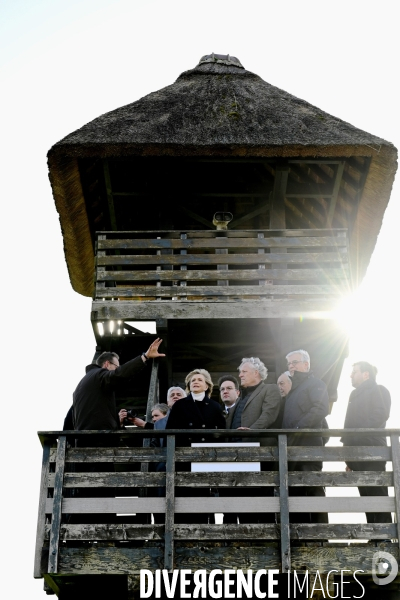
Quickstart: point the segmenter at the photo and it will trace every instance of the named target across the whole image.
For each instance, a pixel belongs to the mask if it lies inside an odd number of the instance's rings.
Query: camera
[[[124,420],[124,424],[132,425],[132,423],[129,419],[128,421],[129,418],[132,419],[136,418],[138,416],[135,410],[133,409],[129,409],[128,407],[127,411],[127,415],[125,419]]]

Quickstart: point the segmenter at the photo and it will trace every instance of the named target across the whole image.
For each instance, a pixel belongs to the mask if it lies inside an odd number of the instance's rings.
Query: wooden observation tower
[[[272,384],[284,369],[286,352],[302,347],[310,353],[315,374],[326,382],[332,404],[336,400],[338,382],[347,350],[347,339],[333,318],[340,302],[358,286],[366,271],[382,222],[396,170],[397,151],[389,142],[362,131],[269,84],[247,70],[234,57],[211,54],[202,58],[196,68],[185,72],[171,85],[93,120],[52,147],[48,155],[51,184],[61,224],[67,265],[73,290],[93,299],[91,317],[96,344],[95,358],[105,350],[117,351],[123,363],[148,348],[150,336],[139,328],[139,321],[154,321],[168,359],[153,365],[147,378],[136,380],[134,396],[121,396],[120,404],[148,414],[154,402],[165,401],[168,386],[181,384],[191,368],[206,367],[216,381],[220,375],[235,373],[242,356],[259,356],[269,369],[268,383]],[[148,472],[148,464],[160,459],[160,451],[130,441],[147,439],[144,431],[123,433],[127,445],[111,453],[73,448],[73,434],[40,432],[44,453],[35,568],[35,577],[45,576],[47,590],[67,598],[109,586],[122,598],[135,597],[138,568],[225,568],[239,568],[244,556],[252,568],[347,568],[363,568],[366,554],[358,561],[355,546],[322,552],[320,539],[398,539],[397,524],[368,530],[367,526],[329,525],[330,530],[296,528],[297,540],[314,538],[319,548],[294,546],[284,476],[288,458],[284,439],[267,455],[281,464],[281,480],[262,472],[263,484],[276,486],[275,509],[281,526],[250,527],[210,525],[191,530],[173,523],[174,511],[183,510],[174,500],[173,487],[183,483],[182,475],[174,477],[173,462],[183,460],[183,448],[168,452],[167,499],[151,498],[150,489],[165,483],[165,474]],[[92,487],[128,488],[137,503],[129,508],[110,491],[109,513],[167,512],[165,527],[152,523],[127,525],[121,516],[104,526],[92,520],[69,526],[65,514],[104,512],[104,498],[91,499],[92,504],[77,506],[85,497],[74,497],[74,489]],[[133,457],[142,465],[140,471],[117,471],[101,478],[99,473],[74,473],[70,464],[103,460],[127,465]],[[356,473],[326,476],[322,485],[357,486]],[[399,475],[398,432],[392,431],[392,448],[381,449]],[[345,459],[344,448],[321,448],[322,461]],[[209,486],[224,485],[224,476],[209,475]],[[398,489],[391,473],[384,473],[380,480]],[[234,485],[256,485],[243,473]],[[398,511],[398,495],[388,500],[388,510]],[[222,498],[214,498],[209,510],[220,511]],[[268,460],[264,447],[249,458]],[[191,451],[191,460],[204,460],[204,451]],[[324,511],[335,511],[331,497],[326,499]],[[366,511],[361,499],[355,499],[359,512]],[[211,548],[207,558],[199,546]],[[234,553],[240,541],[242,554]]]

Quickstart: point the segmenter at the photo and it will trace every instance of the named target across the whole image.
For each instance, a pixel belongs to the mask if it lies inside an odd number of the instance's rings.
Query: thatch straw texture
[[[360,277],[364,274],[379,233],[385,208],[388,202],[396,168],[397,151],[389,142],[365,132],[269,84],[256,75],[239,66],[208,62],[183,73],[174,84],[150,94],[135,102],[98,117],[56,144],[49,152],[49,166],[53,192],[63,231],[66,257],[72,284],[75,290],[85,295],[92,294],[92,268],[93,250],[80,182],[77,159],[81,157],[110,157],[139,155],[285,157],[336,157],[371,156],[371,165],[362,196],[351,249],[354,264]]]

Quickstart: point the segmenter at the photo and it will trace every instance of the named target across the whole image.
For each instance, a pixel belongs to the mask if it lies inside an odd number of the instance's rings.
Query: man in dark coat
[[[289,353],[286,357],[292,383],[292,387],[286,398],[282,424],[282,429],[306,429],[311,428],[322,429],[324,418],[329,414],[329,398],[325,383],[315,377],[310,370],[310,355],[304,350],[298,350]],[[324,513],[291,513],[291,522],[314,523],[328,523],[328,515]],[[322,436],[300,435],[288,436],[288,444],[302,446],[323,446]],[[289,490],[290,495],[301,496],[310,496],[325,497],[325,491],[323,487],[317,486],[310,486],[306,487],[296,487]],[[289,471],[322,471],[322,462],[316,461],[306,462],[299,461],[289,463]]]
[[[279,414],[281,399],[277,384],[266,384],[268,370],[262,361],[257,357],[251,357],[243,359],[238,369],[242,390],[242,395],[228,415],[226,421],[227,429],[248,430],[266,429],[275,428]],[[241,523],[275,523],[275,513],[241,513],[237,515],[227,513],[224,522],[237,522],[237,517]],[[231,491],[233,496],[263,496],[272,497],[274,493],[274,488],[270,486],[261,488],[256,487],[248,488],[237,488]],[[277,445],[277,440],[271,436],[270,438],[248,439],[243,441],[259,441],[262,446]],[[275,470],[276,466],[273,462],[262,462],[261,471],[268,471]],[[243,438],[237,438],[236,440],[241,442]]]
[[[391,400],[389,391],[383,386],[376,383],[377,368],[367,362],[362,361],[354,364],[351,376],[352,385],[355,389],[351,392],[344,424],[345,429],[361,428],[384,429],[390,414]],[[377,434],[364,436],[355,434],[342,437],[343,446],[387,446],[386,435]],[[373,461],[347,462],[347,470],[362,471],[384,471],[386,463]],[[359,486],[360,496],[388,496],[388,489],[383,486]],[[392,523],[391,513],[374,513],[368,512],[366,516],[368,523]]]
[[[86,374],[78,384],[73,395],[73,410],[74,430],[114,430],[119,429],[126,415],[126,410],[122,409],[118,416],[116,407],[115,390],[120,383],[133,377],[141,371],[149,359],[166,356],[157,352],[162,341],[158,337],[150,346],[148,351],[120,366],[118,355],[112,352],[105,352],[98,358],[96,363],[86,366]]]

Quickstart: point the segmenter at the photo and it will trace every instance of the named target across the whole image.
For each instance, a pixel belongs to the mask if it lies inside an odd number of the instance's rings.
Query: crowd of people
[[[177,444],[183,446],[196,442],[210,441],[206,434],[191,434],[191,430],[236,430],[239,436],[229,438],[230,442],[244,442],[239,432],[247,430],[289,429],[299,431],[288,436],[288,445],[314,447],[325,445],[328,435],[311,433],[303,430],[315,429],[322,430],[328,427],[326,419],[329,412],[329,399],[326,384],[312,373],[310,355],[304,350],[294,350],[286,356],[287,370],[278,376],[277,383],[266,383],[268,369],[258,357],[244,357],[238,368],[238,378],[228,374],[218,380],[220,403],[211,397],[214,385],[209,372],[201,368],[192,370],[185,379],[186,390],[176,386],[169,388],[165,404],[155,404],[152,410],[152,423],[128,414],[126,408],[117,412],[115,392],[120,383],[138,376],[150,359],[164,357],[158,350],[162,340],[157,338],[143,354],[120,366],[118,354],[106,352],[86,368],[86,374],[79,383],[73,395],[73,405],[66,419],[65,428],[79,430],[115,430],[127,423],[145,428],[185,430],[185,434],[178,437]],[[376,382],[377,369],[368,362],[361,361],[354,364],[351,379],[354,389],[350,396],[343,429],[371,428],[384,430],[390,411],[390,395],[387,389]],[[341,442],[346,446],[386,446],[386,437],[383,430],[380,435],[345,434]],[[225,514],[225,522],[238,523],[274,523],[275,515],[271,513],[256,514],[241,512]],[[271,485],[258,488],[220,488],[220,495],[233,496],[269,496],[275,492]],[[328,523],[328,513],[291,513],[291,522]],[[385,471],[385,463],[381,461],[347,462],[346,470]],[[322,461],[289,461],[289,471],[317,472],[322,470]],[[289,495],[325,497],[324,486],[309,486],[289,488]],[[359,486],[361,496],[388,496],[387,488],[383,486]],[[368,523],[391,523],[391,513],[367,512]],[[277,436],[272,434],[251,439],[265,446],[277,445]],[[277,470],[277,464],[271,461],[261,463],[261,471]],[[165,444],[163,437],[153,439],[153,444]],[[193,494],[193,490],[181,488],[182,495]],[[181,469],[188,469],[184,462],[179,464]],[[184,522],[188,522],[188,515],[184,515]],[[202,494],[196,488],[196,495]],[[199,514],[194,522],[199,522]]]

